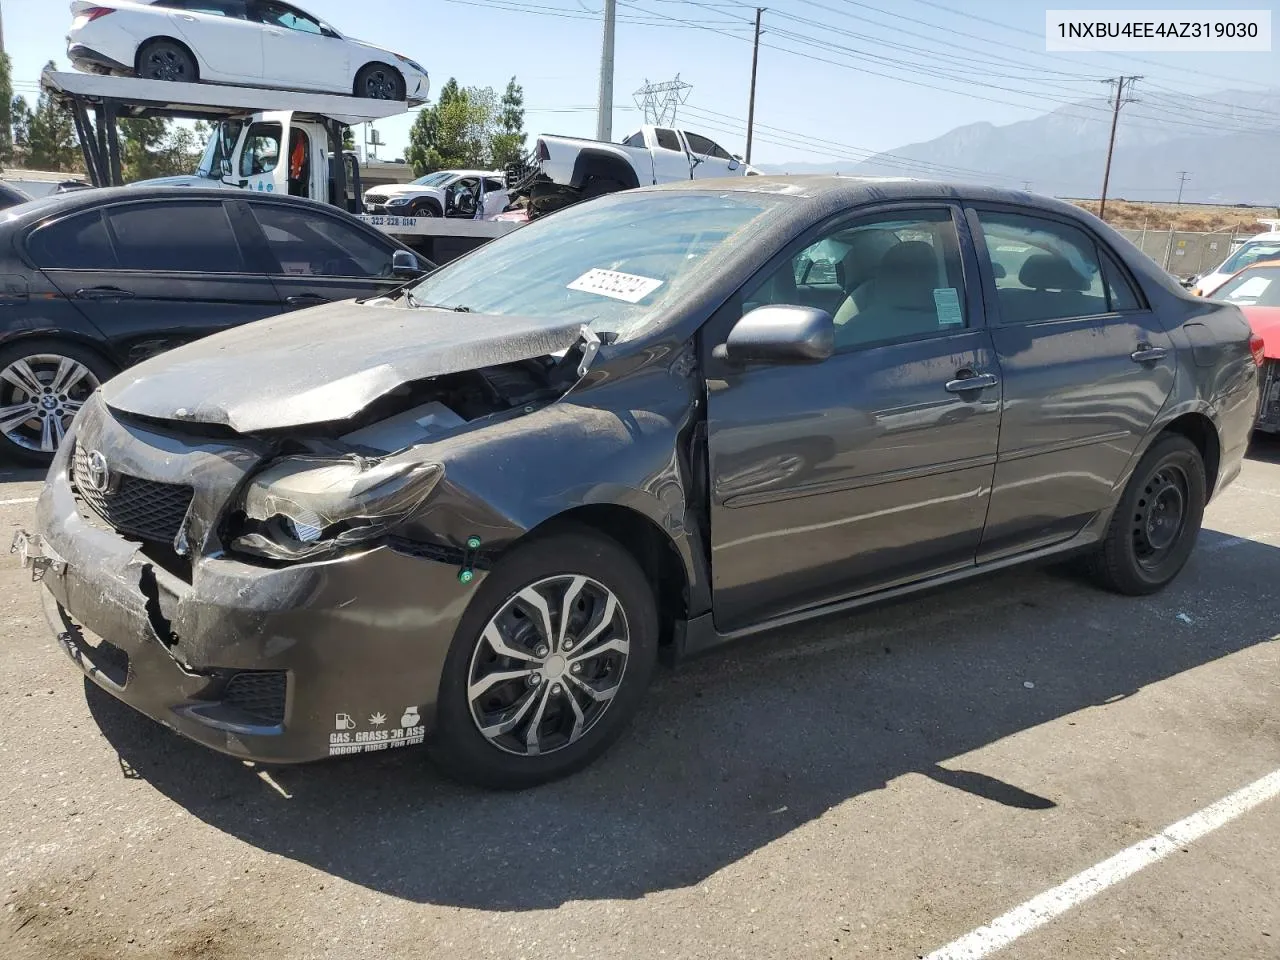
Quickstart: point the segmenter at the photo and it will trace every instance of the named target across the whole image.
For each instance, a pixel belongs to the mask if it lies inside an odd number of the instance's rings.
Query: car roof
[[[1260,241],[1271,241],[1280,240],[1280,231],[1268,231],[1250,237],[1244,241],[1245,244]]]
[[[122,201],[201,199],[219,200],[244,199],[253,202],[268,202],[308,209],[324,208],[333,213],[344,213],[339,208],[310,199],[290,196],[284,194],[229,190],[225,188],[171,187],[126,187],[80,189],[44,197],[9,208],[0,215],[0,222],[7,224],[19,223],[24,224],[35,220],[98,207]]]
[[[958,201],[1006,203],[1041,208],[1077,217],[1086,212],[1071,203],[1028,192],[962,182],[932,180],[903,177],[860,177],[817,174],[813,175],[758,175],[711,179],[683,180],[673,183],[640,187],[641,191],[728,191],[789,196],[842,206],[864,205],[879,201],[915,200],[930,201]]]

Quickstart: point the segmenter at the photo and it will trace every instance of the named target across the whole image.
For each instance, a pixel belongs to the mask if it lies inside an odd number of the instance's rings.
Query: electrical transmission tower
[[[651,83],[646,79],[644,85],[633,94],[636,106],[644,112],[646,123],[661,126],[669,126],[675,123],[679,106],[686,102],[693,85],[681,81],[678,73],[673,80],[659,83]]]

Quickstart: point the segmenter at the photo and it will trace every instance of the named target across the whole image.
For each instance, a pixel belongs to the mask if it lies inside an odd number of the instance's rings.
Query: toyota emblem
[[[89,488],[99,493],[106,493],[109,489],[111,478],[109,467],[106,458],[100,451],[95,450],[90,452],[87,459],[85,483]]]

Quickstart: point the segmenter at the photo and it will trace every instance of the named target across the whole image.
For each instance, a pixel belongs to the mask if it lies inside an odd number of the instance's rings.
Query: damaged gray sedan
[[[493,786],[525,786],[572,772],[601,754],[636,712],[655,664],[776,626],[1031,560],[1082,552],[1110,588],[1136,595],[1163,588],[1187,562],[1207,500],[1238,473],[1257,403],[1257,348],[1236,308],[1191,297],[1115,232],[1077,208],[1025,194],[906,181],[765,177],[627,191],[569,209],[494,242],[388,298],[318,307],[228,331],[152,359],[108,382],[82,408],[56,458],[37,508],[37,529],[14,543],[34,569],[57,640],[94,683],[176,731],[234,757],[283,763],[426,744],[454,776]]]

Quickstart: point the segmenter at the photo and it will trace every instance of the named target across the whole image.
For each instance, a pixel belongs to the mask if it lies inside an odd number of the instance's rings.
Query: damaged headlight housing
[[[279,460],[252,478],[243,495],[241,532],[230,542],[233,550],[277,560],[297,560],[327,556],[378,538],[412,513],[428,497],[443,474],[442,465],[408,460],[330,459],[296,457]]]

